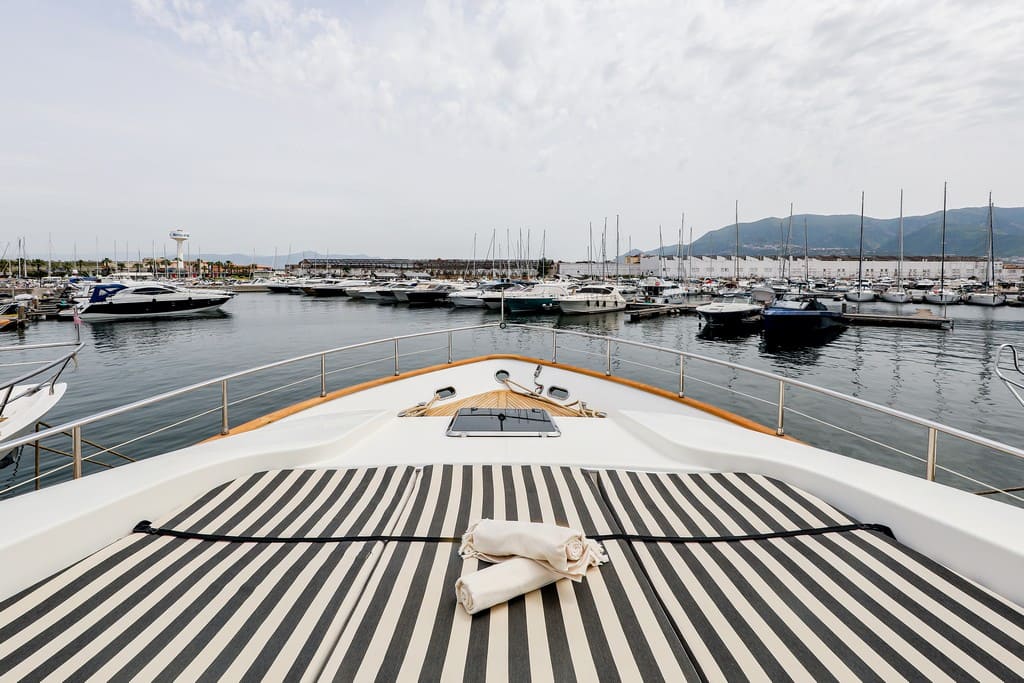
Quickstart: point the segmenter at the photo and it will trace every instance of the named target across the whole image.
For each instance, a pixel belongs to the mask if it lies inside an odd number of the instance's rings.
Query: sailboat
[[[848,301],[855,302],[869,302],[875,300],[875,292],[868,286],[864,286],[863,275],[863,255],[864,221],[864,193],[862,190],[862,196],[860,222],[860,236],[858,270],[858,280],[854,287],[849,290],[845,293],[845,297]]]
[[[990,191],[988,216],[989,220],[988,249],[988,258],[986,270],[986,281],[987,287],[984,291],[973,292],[967,295],[966,302],[973,305],[990,306],[998,306],[1006,303],[1006,295],[1000,292],[996,288],[994,248],[993,204]]]
[[[902,304],[910,301],[910,294],[902,287],[902,267],[904,255],[903,212],[903,191],[901,188],[900,197],[900,206],[899,229],[898,241],[899,243],[899,255],[897,264],[896,281],[895,287],[891,287],[881,294],[882,300],[892,303]]]
[[[946,222],[947,190],[947,186],[944,182],[944,192],[942,222],[941,237],[940,279],[938,288],[930,291],[925,294],[925,301],[935,304],[951,304],[958,303],[960,299],[959,295],[955,292],[945,287],[945,244]]]
[[[715,299],[710,303],[699,306],[695,309],[701,321],[710,327],[727,328],[743,326],[752,323],[760,323],[764,301],[754,301],[749,293],[741,293],[737,291],[733,294],[725,294]],[[739,249],[740,243],[738,217],[738,199],[736,205],[736,246],[734,254],[734,273],[737,286],[739,281]]]

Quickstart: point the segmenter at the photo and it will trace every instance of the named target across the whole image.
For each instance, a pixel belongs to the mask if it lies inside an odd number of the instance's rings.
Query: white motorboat
[[[303,290],[305,294],[316,297],[336,297],[347,296],[349,290],[368,286],[370,282],[364,279],[346,279],[329,278],[304,286]]]
[[[509,282],[507,286],[497,287],[486,290],[481,294],[480,299],[485,307],[489,310],[499,310],[502,308],[504,297],[510,293],[526,291],[527,287],[523,284]]]
[[[11,440],[21,433],[31,430],[41,418],[59,402],[67,390],[67,382],[58,382],[71,362],[77,363],[77,357],[85,344],[77,342],[29,344],[0,347],[0,368],[32,368],[0,383],[0,442]],[[9,462],[6,457],[11,450],[0,448],[0,468],[8,466]],[[38,357],[45,354],[52,357]]]
[[[643,302],[662,304],[676,304],[685,302],[688,292],[681,287],[675,282],[654,276],[643,279],[640,283],[640,290]]]
[[[232,292],[210,289],[189,289],[166,283],[150,282],[123,283],[97,283],[91,288],[88,300],[77,304],[71,309],[61,312],[61,317],[71,317],[76,313],[84,321],[108,321],[162,317],[181,317],[214,313],[234,296]]]
[[[752,301],[749,295],[738,294],[718,297],[711,302],[697,307],[696,311],[702,322],[709,326],[725,328],[760,323],[763,306]]]
[[[506,292],[505,299],[505,305],[510,313],[540,313],[557,311],[559,307],[558,302],[560,298],[570,295],[574,291],[562,283],[541,282],[522,290],[511,290]]]
[[[450,293],[447,300],[455,307],[460,308],[468,307],[477,308],[486,308],[487,306],[484,299],[484,295],[490,292],[508,288],[514,286],[513,282],[506,280],[493,280],[495,281],[482,282],[476,287]]]
[[[607,284],[591,284],[582,287],[574,293],[557,298],[558,306],[563,313],[570,314],[590,314],[623,311],[627,308],[627,301],[615,285]]]
[[[263,292],[270,292],[269,281],[262,278],[257,278],[247,281],[239,281],[231,283],[230,287],[231,291],[238,293]]]
[[[785,377],[668,348],[550,328],[510,325],[440,331],[441,339],[466,334],[491,353],[403,372],[400,338],[376,340],[395,351],[395,367],[372,381],[327,392],[244,424],[230,425],[226,388],[220,434],[198,444],[0,501],[6,524],[0,531],[0,671],[8,680],[87,679],[451,680],[477,676],[493,680],[700,680],[1015,679],[1024,668],[1024,509],[931,481],[939,457],[947,476],[956,471],[955,448],[929,447],[927,476],[921,478],[783,437],[786,389],[884,417],[881,430],[894,422],[922,427],[932,445],[963,437],[1018,459],[1024,450]],[[608,561],[588,570],[580,582],[557,578],[471,617],[458,602],[454,583],[487,565],[459,554],[461,534],[482,518],[569,526],[601,544]],[[713,362],[746,379],[781,386],[777,421],[767,427],[723,408],[631,379],[612,360],[631,350],[666,359],[665,371],[705,374]],[[66,423],[26,439],[54,439],[98,429],[101,421],[134,420],[138,403]],[[609,349],[601,370],[573,367],[558,356],[560,344]],[[258,376],[249,370],[195,385],[189,391],[214,389]],[[529,341],[552,352],[550,359],[514,355]],[[852,414],[831,435],[866,429]],[[180,389],[145,402],[148,407],[183,396]],[[272,369],[306,369],[306,356]],[[365,343],[327,353],[357,355]]]

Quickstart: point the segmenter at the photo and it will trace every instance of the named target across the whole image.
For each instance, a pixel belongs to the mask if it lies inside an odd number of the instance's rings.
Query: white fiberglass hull
[[[882,300],[891,303],[896,303],[898,304],[910,302],[911,298],[909,294],[904,290],[892,290],[884,292],[880,295]]]
[[[3,415],[4,419],[0,423],[0,442],[12,439],[18,434],[30,428],[61,400],[67,389],[67,385],[63,383],[58,383],[53,386],[53,391],[47,386],[34,393],[23,395],[9,402],[4,408]],[[11,392],[12,397],[39,386],[32,384],[14,386]],[[5,456],[8,450],[0,450],[0,457]]]
[[[976,292],[967,295],[966,303],[973,305],[986,306],[993,307],[1002,305],[1006,303],[1006,295],[1000,293],[988,292]]]
[[[846,292],[845,295],[846,300],[853,302],[870,302],[875,300],[876,296],[875,291],[868,289],[854,289]]]
[[[563,299],[558,302],[559,307],[563,313],[576,315],[583,314],[591,314],[606,313],[624,311],[626,308],[626,302],[622,302],[602,300],[569,300]]]
[[[960,296],[950,290],[945,290],[943,291],[928,292],[923,296],[926,302],[934,304],[954,304],[960,301]]]
[[[463,307],[482,308],[486,307],[485,302],[478,296],[460,296],[449,296],[449,300],[453,306],[461,308]]]

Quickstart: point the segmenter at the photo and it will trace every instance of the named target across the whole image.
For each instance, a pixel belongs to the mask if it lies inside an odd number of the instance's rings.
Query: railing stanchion
[[[448,354],[447,361],[450,365],[453,361],[453,333],[449,331],[447,335],[448,345]]]
[[[394,375],[396,376],[400,374],[399,355],[400,355],[399,348],[399,340],[396,338],[394,341]]]
[[[39,441],[38,439],[34,442],[35,460],[35,482],[34,486],[36,491],[40,489],[40,448]]]
[[[784,436],[784,405],[786,384],[784,380],[780,380],[779,383],[778,404],[777,417],[777,436]]]
[[[685,387],[685,358],[683,355],[679,355],[678,359],[679,363],[679,376],[678,395],[681,399],[684,397]]]
[[[610,376],[612,373],[612,346],[610,338],[606,343],[606,367],[605,372],[606,376]]]
[[[928,433],[927,462],[926,460],[926,479],[930,481],[935,481],[935,475],[937,456],[937,430],[934,428],[929,428]]]
[[[224,435],[228,434],[229,430],[228,399],[228,383],[226,379],[221,382],[221,434]]]
[[[73,479],[79,479],[82,477],[82,447],[81,426],[76,426],[72,428]]]
[[[320,396],[325,398],[327,394],[326,387],[326,354],[321,354],[320,359]]]
[[[552,328],[552,352],[551,363],[557,363],[557,359],[558,343],[557,339],[558,337],[556,329]]]

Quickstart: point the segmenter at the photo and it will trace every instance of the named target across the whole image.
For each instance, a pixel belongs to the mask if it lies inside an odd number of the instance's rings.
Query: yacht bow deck
[[[300,469],[264,472],[225,483],[155,524],[156,533],[135,533],[0,604],[0,675],[14,679],[130,679],[185,678],[344,680],[382,678],[453,679],[841,679],[858,678],[1015,679],[1024,668],[1024,614],[1022,610],[798,489],[762,475],[649,473],[542,466],[434,465],[420,468]],[[459,558],[457,537],[479,516],[568,524],[603,539],[611,561],[590,571],[582,584],[562,581],[470,618],[455,602],[453,583],[460,574],[477,569],[477,561]]]

